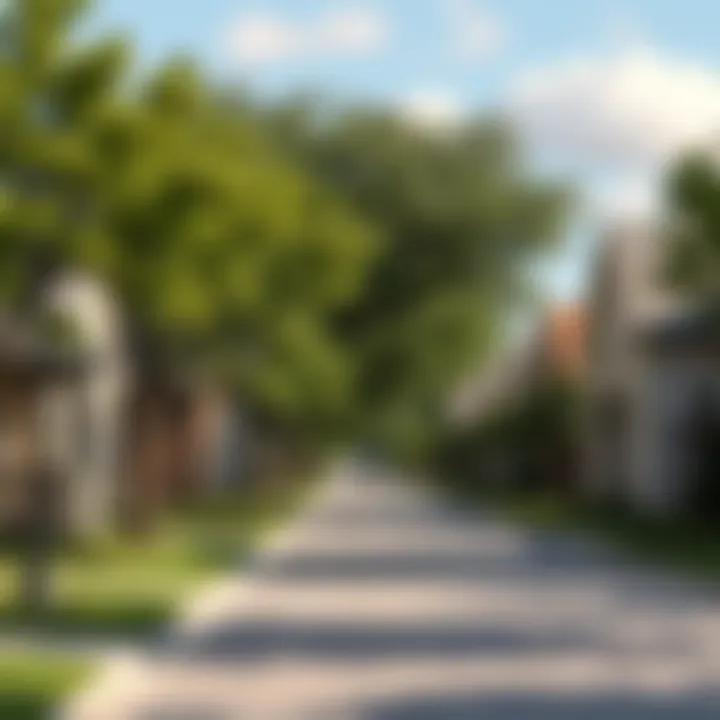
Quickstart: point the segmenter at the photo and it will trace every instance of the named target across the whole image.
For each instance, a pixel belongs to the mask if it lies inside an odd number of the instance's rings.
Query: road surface
[[[97,686],[73,717],[91,720],[347,720],[569,720],[688,720],[720,718],[720,602],[709,594],[614,558],[574,539],[539,534],[491,516],[476,518],[448,508],[428,493],[372,470],[351,466],[338,473],[292,529],[283,546],[242,577],[230,580],[194,629],[164,651],[143,659],[115,688]]]

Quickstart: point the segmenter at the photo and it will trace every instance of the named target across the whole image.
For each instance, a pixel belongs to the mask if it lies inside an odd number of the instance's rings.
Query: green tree
[[[720,299],[720,193],[720,170],[715,159],[708,153],[695,153],[685,157],[672,168],[666,187],[666,195],[669,220],[666,226],[668,247],[667,282],[700,301],[716,305]]]
[[[418,443],[437,413],[447,388],[489,342],[501,314],[509,312],[527,278],[528,264],[555,235],[563,199],[557,189],[530,180],[517,144],[502,122],[473,122],[449,135],[421,132],[386,110],[319,113],[313,101],[267,110],[218,91],[189,60],[174,60],[132,81],[128,72],[129,46],[114,40],[79,46],[72,31],[87,4],[81,0],[18,0],[0,21],[0,114],[8,130],[0,139],[0,167],[3,183],[0,199],[0,286],[11,296],[25,283],[17,268],[41,246],[50,246],[64,261],[90,266],[107,277],[136,319],[175,350],[191,350],[264,413],[294,427],[321,433],[339,426],[353,408],[360,422],[368,418]]]
[[[448,388],[490,344],[499,321],[510,315],[526,287],[530,265],[557,235],[567,196],[560,189],[531,179],[524,165],[518,143],[506,124],[491,119],[473,121],[451,133],[422,132],[388,110],[356,110],[334,114],[316,110],[312,101],[301,100],[279,107],[271,115],[271,124],[284,146],[327,185],[339,190],[373,224],[382,240],[360,299],[338,317],[338,331],[361,361],[360,394],[365,404],[363,412],[407,436],[408,442],[420,441],[436,414]]]
[[[78,46],[72,32],[87,4],[79,0],[31,0],[15,4],[2,20],[6,52],[0,57],[0,75],[7,80],[0,96],[0,112],[13,132],[2,136],[0,159],[5,180],[0,216],[3,244],[0,266],[10,295],[24,282],[16,273],[39,248],[50,246],[64,262],[85,265],[103,274],[119,293],[132,317],[175,350],[191,350],[213,368],[223,368],[223,378],[237,391],[297,421],[303,414],[328,420],[343,409],[352,383],[352,360],[335,340],[329,320],[359,291],[374,242],[366,223],[337,195],[273,148],[257,119],[225,100],[190,60],[176,59],[131,83],[128,75],[129,47],[116,39]]]

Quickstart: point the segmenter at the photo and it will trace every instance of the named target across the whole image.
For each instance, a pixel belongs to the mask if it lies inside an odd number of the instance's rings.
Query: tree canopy
[[[0,20],[0,116],[6,129],[0,138],[0,237],[0,290],[10,299],[28,282],[30,259],[40,248],[52,247],[65,262],[89,267],[106,278],[122,298],[130,316],[178,348],[195,348],[229,387],[270,414],[298,427],[334,429],[350,417],[402,427],[412,434],[432,416],[447,389],[489,341],[498,319],[510,309],[527,277],[528,263],[556,236],[564,194],[529,177],[517,142],[502,121],[474,121],[448,135],[421,132],[389,110],[363,108],[327,113],[317,104],[264,107],[221,90],[188,59],[172,59],[146,74],[133,67],[131,45],[115,38],[82,45],[73,31],[88,4],[80,0],[25,0],[10,5]]]
[[[486,350],[500,321],[507,318],[522,295],[532,263],[558,235],[567,197],[563,189],[533,180],[524,164],[520,146],[507,124],[496,119],[476,119],[450,133],[425,132],[389,110],[359,108],[329,115],[301,102],[272,109],[272,124],[287,150],[295,153],[325,185],[340,190],[379,233],[381,249],[370,269],[365,287],[357,302],[340,316],[341,333],[361,359],[361,395],[371,416],[379,414],[411,431],[410,425],[423,423],[436,409],[448,388]]]
[[[672,168],[666,187],[669,215],[667,227],[669,244],[669,255],[666,269],[669,282],[681,290],[701,301],[716,304],[720,301],[720,202],[720,167],[711,153],[695,152],[684,157]]]
[[[116,39],[82,46],[73,41],[73,28],[85,7],[79,0],[31,0],[14,5],[1,20],[6,51],[0,58],[0,75],[3,79],[0,111],[9,129],[0,142],[4,184],[0,221],[3,240],[0,267],[6,296],[19,292],[25,280],[16,270],[32,268],[29,260],[40,249],[53,247],[64,262],[86,266],[102,274],[122,298],[131,317],[180,347],[201,348],[204,358],[236,390],[283,415],[312,418],[339,412],[352,381],[352,362],[332,335],[327,315],[348,302],[358,290],[375,243],[368,224],[335,193],[277,152],[266,140],[258,122],[231,108],[191,61],[173,59],[146,77],[131,81],[129,47]]]

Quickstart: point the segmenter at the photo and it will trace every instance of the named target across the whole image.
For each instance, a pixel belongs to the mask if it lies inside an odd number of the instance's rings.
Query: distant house
[[[573,398],[574,389],[584,379],[587,369],[587,326],[585,308],[579,303],[560,303],[548,307],[537,327],[524,340],[502,354],[481,373],[479,378],[461,388],[454,398],[451,418],[459,429],[468,428],[471,438],[476,431],[482,440],[482,447],[466,448],[467,460],[486,481],[497,486],[518,482],[538,488],[566,489],[575,485],[581,445],[567,419],[566,407]],[[502,427],[499,437],[487,438],[487,429]]]
[[[0,533],[12,534],[26,527],[36,499],[33,495],[34,482],[40,470],[53,469],[51,438],[47,434],[47,405],[57,390],[75,382],[82,377],[82,359],[59,348],[23,318],[4,315],[0,320]]]
[[[176,355],[161,348],[147,333],[133,332],[132,354],[133,380],[128,397],[122,491],[120,514],[125,527],[136,532],[151,529],[160,513],[170,505],[181,505],[207,497],[232,485],[240,473],[243,433],[235,421],[236,413],[226,394],[193,371]]]
[[[0,467],[0,526],[18,518],[20,504],[27,502],[27,474],[38,457],[50,463],[62,482],[64,524],[70,532],[84,537],[112,531],[118,523],[149,528],[169,504],[186,502],[232,485],[239,478],[244,450],[240,445],[247,435],[238,420],[240,415],[222,391],[200,380],[177,355],[161,351],[152,333],[138,333],[124,306],[101,279],[92,273],[49,262],[41,264],[18,321],[0,320]],[[82,359],[82,372],[61,373],[60,361],[67,357]]]
[[[250,420],[244,415],[242,404],[230,400],[227,396],[209,393],[205,414],[204,434],[206,451],[201,455],[203,472],[210,491],[215,494],[234,489],[241,489],[247,485],[252,471],[253,454],[258,440],[252,436]]]
[[[720,393],[720,318],[714,313],[686,310],[656,321],[643,330],[639,343],[647,363],[647,376],[644,383],[647,392],[644,435],[652,448],[654,463],[648,463],[656,495],[662,501],[661,509],[717,515],[720,510]]]
[[[449,414],[452,421],[459,425],[470,425],[478,423],[505,407],[521,402],[536,389],[550,379],[580,381],[587,371],[587,320],[585,308],[581,303],[557,303],[546,310],[536,328],[520,342],[515,343],[488,363],[482,370],[459,387],[451,399]]]
[[[549,308],[533,338],[531,354],[530,373],[528,380],[530,384],[540,384],[549,379],[554,379],[580,382],[585,376],[587,369],[587,319],[585,307],[580,303],[559,303]]]
[[[530,466],[528,472],[535,477],[528,482],[538,489],[567,493],[580,492],[579,476],[582,465],[582,434],[577,425],[580,417],[580,395],[586,379],[588,367],[587,326],[587,312],[582,303],[556,303],[549,308],[533,337],[531,358],[524,399],[521,408],[527,423],[523,441]]]
[[[585,488],[591,497],[623,501],[646,512],[662,514],[677,508],[688,482],[683,449],[687,434],[682,407],[687,399],[686,388],[695,385],[701,373],[683,336],[675,332],[684,314],[678,297],[664,289],[661,281],[663,246],[660,234],[650,225],[627,225],[611,228],[601,240],[594,270],[590,303],[590,363],[587,388],[587,442]]]

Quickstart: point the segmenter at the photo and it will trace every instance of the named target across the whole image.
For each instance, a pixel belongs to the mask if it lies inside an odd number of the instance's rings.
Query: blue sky
[[[551,164],[574,177],[592,200],[593,212],[613,213],[651,207],[661,169],[675,152],[720,133],[720,45],[717,41],[720,5],[708,0],[523,0],[171,0],[98,0],[90,28],[92,32],[125,30],[136,39],[141,61],[152,64],[176,52],[192,52],[219,80],[236,80],[270,96],[311,88],[339,98],[380,100],[397,104],[425,121],[452,122],[470,112],[501,107],[515,118],[538,165]],[[577,293],[586,242],[578,231],[573,249],[552,266],[550,289],[558,295]]]
[[[444,86],[470,108],[502,100],[513,78],[527,69],[565,57],[606,50],[623,33],[638,34],[664,50],[713,64],[720,62],[717,27],[720,22],[720,7],[707,0],[637,0],[609,3],[598,0],[506,0],[494,3],[474,3],[478,15],[491,18],[501,27],[503,36],[497,47],[460,62],[451,51],[455,38],[447,20],[446,3],[441,0],[383,0],[348,2],[328,0],[96,0],[95,24],[104,29],[128,29],[138,40],[144,58],[154,61],[176,51],[191,51],[217,73],[242,78],[263,90],[279,91],[314,84],[333,92],[390,99],[424,87]],[[353,57],[307,57],[246,67],[232,61],[226,46],[229,29],[250,14],[263,14],[302,23],[341,9],[368,8],[382,16],[388,28],[388,39],[374,51]]]

